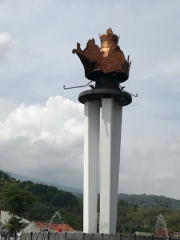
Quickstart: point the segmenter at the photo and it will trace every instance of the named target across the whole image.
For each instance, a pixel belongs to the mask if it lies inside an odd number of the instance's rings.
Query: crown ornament
[[[72,51],[74,55],[76,53],[80,59],[84,67],[85,73],[85,77],[90,80],[95,81],[97,84],[101,82],[100,86],[102,87],[103,79],[106,83],[108,79],[116,85],[127,80],[129,76],[129,72],[131,64],[129,61],[129,55],[126,61],[124,54],[118,45],[119,39],[117,35],[113,33],[110,27],[106,33],[101,35],[100,38],[101,43],[101,47],[95,44],[95,40],[93,39],[89,40],[85,49],[82,50],[79,43],[77,43],[77,48]]]

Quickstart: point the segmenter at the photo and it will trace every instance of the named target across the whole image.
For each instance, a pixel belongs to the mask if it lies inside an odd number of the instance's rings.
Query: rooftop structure
[[[51,223],[50,230],[49,227],[49,223],[47,222],[32,222],[22,231],[25,233],[32,233],[30,232],[38,233],[43,231],[58,232],[59,230],[61,231],[70,232],[74,232],[75,230],[70,226],[67,223],[65,224]]]

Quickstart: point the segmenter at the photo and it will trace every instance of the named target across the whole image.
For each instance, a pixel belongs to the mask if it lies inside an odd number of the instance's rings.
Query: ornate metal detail
[[[124,106],[128,105],[132,102],[132,98],[131,95],[120,90],[112,89],[107,89],[103,88],[105,89],[94,89],[85,91],[80,93],[79,98],[78,98],[80,102],[84,104],[85,102],[90,101],[99,101],[101,105],[102,101],[102,98],[113,98],[115,102],[122,106]]]
[[[79,86],[70,87],[66,88],[64,84],[63,87],[66,91],[68,89],[79,88],[88,86],[92,81],[91,80],[88,84]]]
[[[129,55],[127,61],[125,58],[124,54],[121,50],[119,46],[117,44],[119,39],[117,35],[113,34],[112,30],[108,29],[106,34],[101,35],[100,40],[101,38],[101,48],[99,48],[99,46],[95,44],[95,40],[93,39],[89,40],[85,49],[83,51],[81,48],[79,43],[77,43],[77,49],[74,49],[72,52],[77,54],[81,61],[83,65],[85,70],[85,77],[91,80],[96,81],[103,76],[108,73],[112,75],[111,80],[115,80],[118,82],[123,82],[127,80],[129,76],[129,71],[131,63],[130,61],[129,63]]]
[[[129,94],[134,97],[138,97],[138,96],[137,92],[135,95],[124,90],[121,90],[121,91]]]
[[[77,54],[82,63],[84,67],[86,79],[87,78],[91,80],[88,84],[81,86],[68,87],[62,86],[66,89],[69,89],[89,86],[92,90],[85,92],[79,97],[80,102],[84,103],[84,101],[93,99],[101,101],[101,97],[106,97],[111,95],[115,100],[117,102],[122,106],[128,105],[132,100],[132,96],[137,97],[138,94],[134,95],[125,91],[123,86],[121,88],[120,84],[128,79],[131,63],[128,56],[127,61],[123,52],[118,45],[119,37],[113,33],[110,27],[106,33],[100,36],[101,46],[96,45],[94,39],[90,39],[87,43],[86,49],[82,50],[79,43],[77,43],[77,49],[73,49],[73,54]],[[88,85],[93,81],[95,81],[95,85]]]
[[[125,86],[121,87],[119,84],[119,87],[121,91],[129,94],[134,97],[138,97],[138,96],[137,92],[135,95],[124,90]]]

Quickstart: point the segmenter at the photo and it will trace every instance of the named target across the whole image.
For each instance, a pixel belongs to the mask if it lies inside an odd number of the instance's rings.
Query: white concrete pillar
[[[113,98],[103,98],[102,101],[102,106],[101,129],[101,138],[100,140],[101,144],[100,148],[101,156],[101,168],[100,191],[100,222],[99,231],[100,233],[115,234],[116,232],[117,208],[118,187],[119,169],[120,142],[121,136],[122,107],[115,104]]]
[[[112,147],[112,137],[113,133],[112,131],[113,123],[114,101],[112,98],[103,98],[102,101],[102,106],[101,125],[100,148],[101,164],[101,168],[100,189],[100,215],[99,232],[102,233],[111,233],[110,224],[111,202],[111,177],[112,179],[111,172],[111,163],[112,153],[111,155]]]
[[[122,116],[122,106],[119,106],[119,104],[115,103],[114,108],[114,114],[113,129],[113,133],[112,152],[112,174],[111,185],[112,203],[111,201],[112,206],[111,217],[110,216],[111,222],[111,229],[112,233],[116,233],[117,214],[118,194],[119,173],[120,154],[121,136]]]
[[[84,177],[83,212],[83,233],[97,233],[97,212],[98,190],[98,175],[99,153],[99,143],[100,121],[100,103],[95,101],[94,102],[88,101],[84,104],[84,116],[85,114],[84,123]]]

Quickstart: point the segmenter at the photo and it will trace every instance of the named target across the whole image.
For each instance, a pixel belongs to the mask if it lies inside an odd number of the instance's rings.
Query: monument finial
[[[113,34],[113,32],[111,28],[109,28],[106,32],[106,33],[111,34]]]
[[[107,76],[111,76],[110,80],[112,84],[112,82],[116,82],[116,88],[114,84],[113,88],[119,89],[118,84],[123,82],[127,80],[129,76],[130,65],[129,61],[125,59],[124,53],[123,53],[118,45],[118,41],[119,39],[117,35],[113,33],[112,29],[110,27],[105,33],[100,36],[101,43],[100,47],[96,45],[94,39],[89,40],[85,49],[82,50],[79,43],[77,44],[77,48],[72,51],[77,54],[81,61],[84,67],[85,71],[85,77],[97,83],[101,77],[106,78]]]

